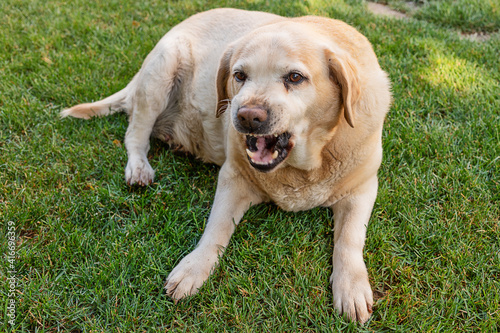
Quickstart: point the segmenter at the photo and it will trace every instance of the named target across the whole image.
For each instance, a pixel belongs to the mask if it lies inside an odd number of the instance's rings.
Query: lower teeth
[[[254,152],[250,151],[247,147],[246,152],[248,156],[249,156],[253,163],[260,165],[264,165],[271,164],[277,159],[279,154],[277,150],[275,150],[271,157],[272,157],[272,160],[268,162],[255,161],[253,158],[256,154],[256,152]]]

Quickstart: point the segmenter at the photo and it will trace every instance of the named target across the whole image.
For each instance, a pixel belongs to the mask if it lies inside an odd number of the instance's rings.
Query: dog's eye
[[[303,81],[304,79],[304,77],[300,74],[295,72],[290,72],[286,78],[286,81],[289,83],[297,84]]]
[[[235,74],[234,72],[234,77],[237,82],[241,82],[245,81],[247,77],[245,73],[241,72],[236,72]]]

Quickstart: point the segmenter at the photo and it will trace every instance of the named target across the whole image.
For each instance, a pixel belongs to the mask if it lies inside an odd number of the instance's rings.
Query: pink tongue
[[[255,162],[268,163],[272,161],[273,160],[272,156],[272,152],[267,149],[266,150],[266,145],[265,138],[263,137],[259,137],[257,138],[257,142],[256,144],[257,150],[252,158]]]

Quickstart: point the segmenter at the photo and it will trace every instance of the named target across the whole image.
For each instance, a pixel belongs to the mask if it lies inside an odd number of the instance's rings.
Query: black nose
[[[267,122],[268,118],[268,114],[267,110],[260,106],[249,107],[243,106],[238,111],[237,118],[241,127],[247,131],[251,133],[256,132],[264,126]]]

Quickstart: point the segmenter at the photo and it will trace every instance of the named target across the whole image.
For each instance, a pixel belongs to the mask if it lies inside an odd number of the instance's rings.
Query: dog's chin
[[[279,134],[270,134],[266,135],[260,134],[245,134],[246,138],[246,151],[248,160],[251,166],[257,170],[263,172],[269,172],[274,170],[286,160],[290,153],[293,147],[292,134],[288,132],[286,132]]]

